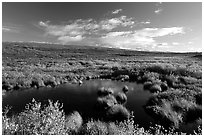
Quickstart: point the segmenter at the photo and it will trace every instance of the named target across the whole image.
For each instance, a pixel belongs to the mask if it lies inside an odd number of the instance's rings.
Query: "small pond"
[[[96,106],[97,96],[98,98],[97,92],[98,88],[102,87],[111,88],[114,90],[114,93],[121,92],[124,85],[127,85],[129,89],[127,96],[128,99],[126,105],[125,105],[127,109],[134,112],[134,117],[135,123],[139,124],[142,127],[147,128],[156,122],[152,117],[145,112],[143,107],[146,103],[151,95],[149,91],[143,89],[143,85],[135,83],[125,82],[106,80],[91,80],[85,81],[82,85],[74,84],[68,84],[60,85],[54,88],[46,88],[48,87],[37,89],[29,89],[10,92],[5,93],[2,98],[3,100],[2,104],[3,108],[8,105],[12,107],[11,112],[16,113],[20,112],[24,109],[26,104],[30,103],[34,97],[36,101],[40,101],[44,104],[48,103],[48,99],[49,99],[55,102],[58,100],[61,103],[63,103],[63,108],[66,114],[68,114],[74,111],[78,111],[82,116],[84,120],[89,120],[87,119],[93,118],[97,119],[103,116],[98,113]],[[190,128],[188,127],[186,128],[184,127],[185,130]]]
[[[148,91],[143,91],[143,85],[134,83],[116,81],[106,80],[92,80],[86,81],[81,85],[75,84],[69,84],[61,85],[55,88],[50,88],[30,89],[10,92],[6,93],[3,97],[3,109],[7,105],[12,106],[13,113],[20,112],[24,109],[26,104],[30,103],[33,98],[37,101],[39,101],[46,104],[48,99],[55,101],[59,100],[60,103],[63,103],[63,109],[67,115],[75,110],[79,112],[84,119],[95,118],[101,117],[97,111],[96,106],[96,101],[98,96],[97,93],[98,88],[103,87],[109,87],[113,89],[114,93],[121,92],[124,85],[128,85],[129,91],[127,94],[128,100],[126,104],[127,109],[134,111],[134,118],[137,123],[142,126],[147,127],[149,126],[149,122],[154,121],[150,116],[145,113],[143,106],[151,95]]]

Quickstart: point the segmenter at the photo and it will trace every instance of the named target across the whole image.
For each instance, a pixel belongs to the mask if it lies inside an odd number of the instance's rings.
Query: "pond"
[[[67,115],[75,110],[81,114],[84,119],[97,118],[101,117],[96,108],[96,101],[98,96],[97,93],[98,88],[103,87],[109,87],[113,89],[114,93],[121,92],[124,85],[127,85],[129,89],[127,96],[128,100],[126,104],[127,109],[134,112],[134,119],[140,126],[147,127],[149,126],[149,122],[154,121],[149,115],[144,112],[143,106],[151,95],[148,91],[143,91],[143,85],[134,83],[116,81],[106,80],[91,80],[85,81],[82,85],[74,84],[69,84],[61,85],[55,88],[50,88],[30,89],[10,92],[6,93],[3,97],[3,108],[7,105],[12,106],[12,112],[15,113],[20,112],[24,109],[26,104],[30,103],[33,98],[37,101],[39,101],[46,104],[48,99],[55,101],[59,100],[60,103],[63,103],[63,109]]]
[[[146,103],[151,95],[150,91],[142,89],[144,85],[131,82],[125,82],[106,80],[91,80],[85,81],[82,85],[74,84],[68,84],[60,85],[54,88],[46,88],[48,87],[37,89],[29,89],[10,92],[5,93],[2,98],[3,100],[2,104],[3,108],[8,105],[12,107],[11,112],[16,113],[20,112],[24,110],[26,104],[30,103],[34,97],[36,101],[40,101],[43,104],[47,104],[49,99],[55,102],[58,100],[61,103],[63,103],[63,108],[66,115],[74,111],[78,111],[80,113],[84,120],[88,120],[91,118],[97,119],[103,117],[96,108],[96,102],[98,97],[97,92],[100,87],[112,88],[115,94],[122,91],[122,88],[126,85],[128,86],[129,90],[127,94],[127,102],[125,105],[127,109],[134,112],[134,121],[142,127],[147,128],[152,125],[158,122],[151,117],[151,116],[146,113],[143,107]],[[182,126],[182,130],[187,132],[192,131],[192,126]]]

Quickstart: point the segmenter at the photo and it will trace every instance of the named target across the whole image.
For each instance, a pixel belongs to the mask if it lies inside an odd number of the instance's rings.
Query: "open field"
[[[144,107],[144,109],[156,119],[160,119],[160,123],[167,123],[167,127],[176,128],[181,124],[191,122],[196,122],[201,125],[202,113],[202,53],[169,53],[149,52],[135,51],[97,47],[83,46],[73,46],[50,44],[30,43],[2,42],[2,94],[26,88],[54,87],[60,84],[67,83],[71,83],[76,84],[81,83],[85,80],[94,79],[108,79],[143,83],[145,87],[152,92],[152,96]],[[17,126],[22,119],[19,118],[28,118],[32,117],[32,108],[29,112],[27,111],[23,112],[17,116],[11,118],[4,115],[3,120],[3,134],[20,134],[24,133],[29,134],[157,134],[166,134],[163,132],[157,126],[153,132],[153,130],[143,131],[143,129],[137,128],[130,119],[121,123],[113,123],[115,122],[106,123],[102,121],[91,121],[82,124],[81,116],[75,112],[67,118],[61,111],[57,111],[60,115],[52,114],[55,116],[62,116],[64,121],[56,121],[61,129],[56,129],[51,125],[47,124],[44,128],[48,128],[52,126],[53,130],[46,130],[37,130],[29,129],[24,132],[22,126]],[[74,123],[68,124],[71,120],[70,119],[79,120],[79,125],[74,125],[74,128],[65,125],[71,125]],[[167,134],[177,134],[177,132],[169,131]],[[50,104],[52,109],[59,109]],[[20,123],[25,126],[30,123]],[[48,113],[39,111],[38,113]],[[38,107],[37,102],[35,107]],[[30,131],[37,131],[34,133]]]

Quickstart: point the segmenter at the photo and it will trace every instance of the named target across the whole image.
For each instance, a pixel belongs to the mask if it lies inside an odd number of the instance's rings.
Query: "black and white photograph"
[[[2,135],[202,135],[202,5],[202,1],[163,1],[94,1],[26,1],[2,1],[2,28],[1,65],[2,103],[1,108],[2,112]]]

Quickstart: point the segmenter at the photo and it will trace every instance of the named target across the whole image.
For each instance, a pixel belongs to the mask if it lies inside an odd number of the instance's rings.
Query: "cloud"
[[[102,20],[100,21],[99,24],[101,27],[101,29],[110,31],[111,30],[119,26],[120,26],[124,27],[133,25],[135,22],[132,18],[128,18],[127,16],[119,16],[121,17],[108,19]]]
[[[108,33],[104,36],[102,38],[114,37],[121,36],[128,36],[126,35],[133,33],[130,31],[122,31],[120,32],[110,32]]]
[[[172,45],[176,45],[175,46],[180,44],[177,42],[172,42]]]
[[[18,33],[19,31],[20,30],[16,27],[10,26],[2,26],[2,31],[5,32],[9,32]]]
[[[157,13],[155,14],[159,14],[164,10],[160,8],[159,8],[153,12]]]
[[[162,43],[157,43],[156,47],[159,48],[168,48],[171,47],[167,44],[169,43],[164,42]]]
[[[135,33],[141,36],[148,37],[160,37],[168,35],[183,34],[184,32],[184,28],[182,27],[170,27],[168,28],[145,28],[141,30],[136,31]]]
[[[38,26],[40,26],[40,28],[44,29],[46,35],[57,37],[58,41],[59,41],[62,43],[67,43],[75,41],[81,41],[81,40],[86,38],[87,37],[95,35],[98,36],[98,35],[102,35],[101,32],[106,33],[106,31],[111,31],[116,28],[126,27],[134,25],[135,21],[131,18],[126,17],[128,16],[119,16],[121,17],[114,18],[110,18],[97,21],[93,19],[78,19],[71,22],[65,25],[54,25],[49,22],[51,21],[40,21],[38,22]]]
[[[162,2],[158,2],[154,5],[156,5],[156,10],[154,11],[156,14],[160,14],[163,10],[162,6]]]
[[[54,25],[49,22],[51,21],[41,21],[37,24],[44,30],[46,35],[50,35],[51,36],[56,37],[57,41],[63,44],[89,45],[96,46],[102,46],[126,49],[149,50],[155,50],[165,48],[169,48],[169,44],[164,42],[162,43],[158,43],[156,38],[167,36],[172,36],[178,34],[184,34],[184,27],[177,27],[155,28],[150,28],[134,29],[130,27],[134,25],[136,21],[131,18],[126,17],[128,16],[121,16],[116,18],[108,18],[97,21],[93,19],[79,19],[71,21],[66,24]],[[139,24],[149,24],[151,21],[142,21],[144,22],[139,22]]]
[[[139,23],[143,24],[150,24],[152,22],[148,21],[143,21]]]
[[[190,44],[190,45],[194,43],[191,41],[189,41],[188,44]]]
[[[2,29],[2,31],[7,32],[11,31],[11,29],[3,26]]]
[[[177,27],[172,27],[170,28],[146,28],[138,30],[133,31],[129,31],[111,32],[107,33],[106,35],[100,38],[101,42],[101,43],[109,45],[112,47],[127,48],[137,49],[138,47],[142,48],[152,49],[156,47],[160,48],[164,47],[167,48],[168,46],[168,44],[164,42],[165,43],[157,43],[155,39],[155,38],[170,35],[174,35],[178,34],[183,33],[183,28]]]
[[[123,10],[121,9],[117,9],[113,11],[112,10],[112,14],[117,14]]]
[[[79,35],[75,36],[71,36],[73,37],[69,36],[62,36],[57,39],[62,42],[64,44],[66,44],[68,42],[75,42],[80,41],[84,39],[82,36],[83,35]]]

